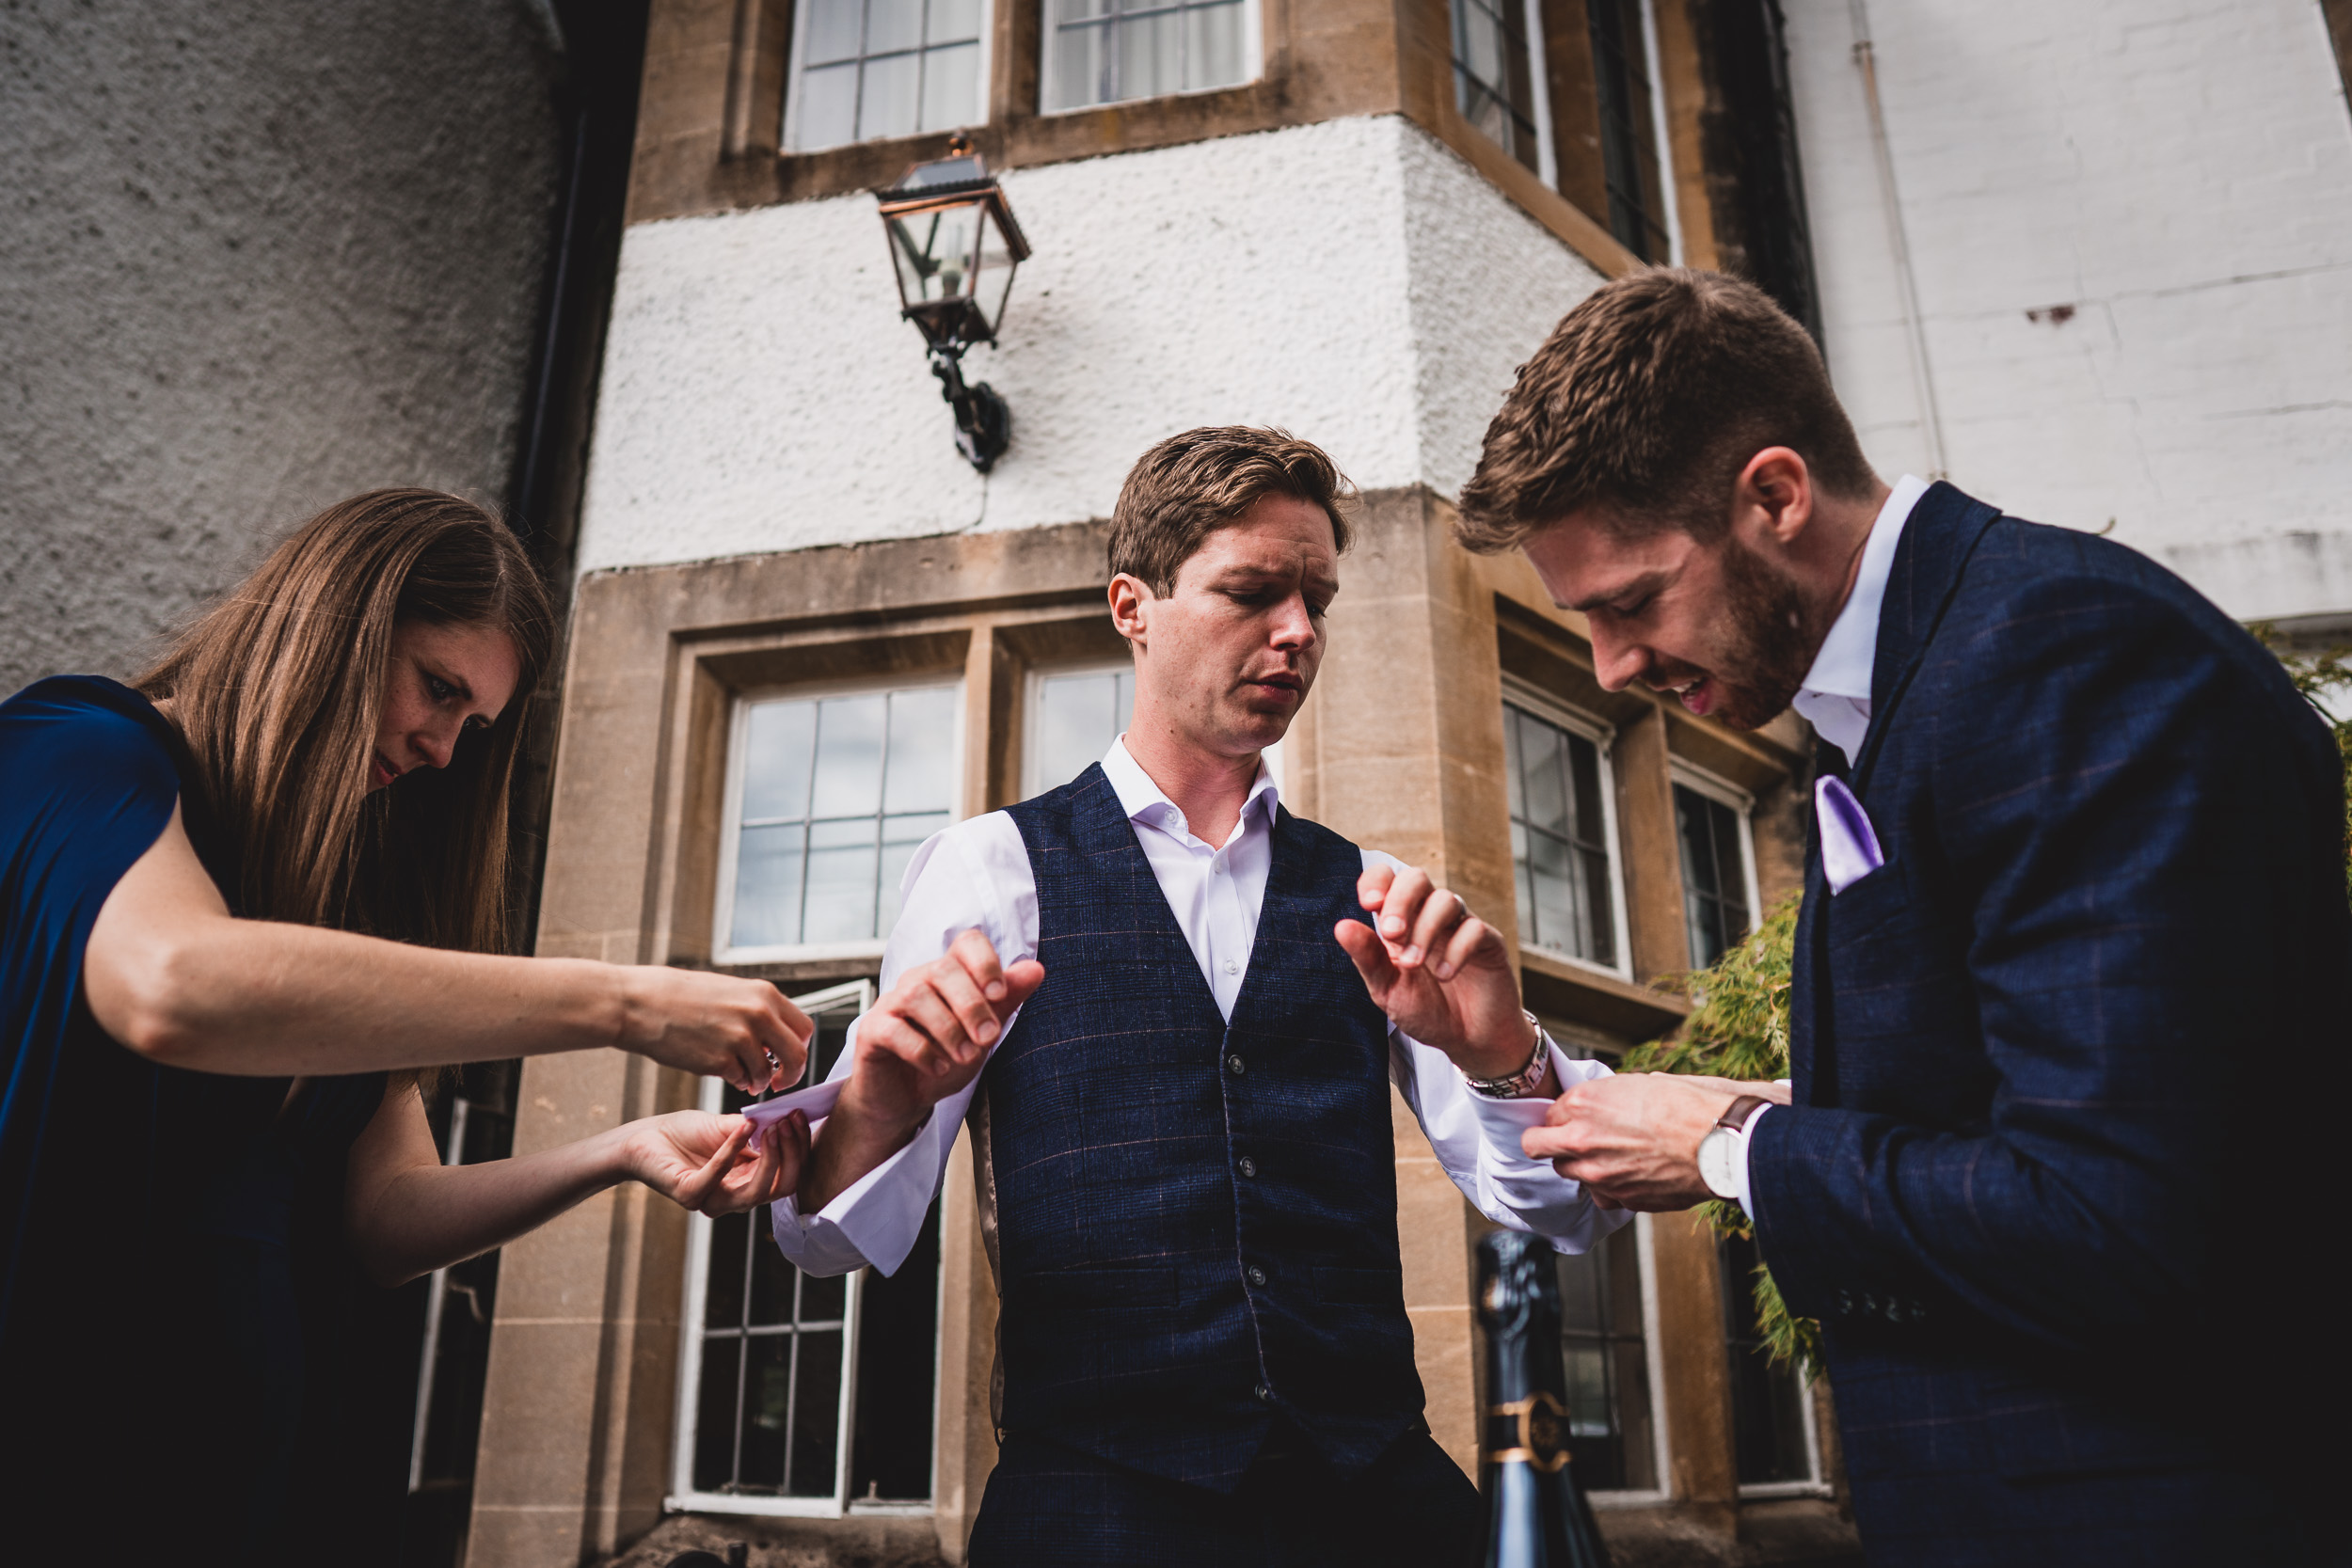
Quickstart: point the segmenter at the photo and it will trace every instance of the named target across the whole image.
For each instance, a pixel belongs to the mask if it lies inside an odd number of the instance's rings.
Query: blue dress
[[[95,1539],[151,1520],[178,1544],[263,1560],[274,1555],[306,1430],[332,1406],[304,1350],[332,1343],[349,1274],[338,1234],[343,1167],[350,1145],[382,1101],[382,1073],[311,1080],[289,1104],[291,1080],[207,1074],[159,1065],[114,1041],[92,1017],[81,988],[84,950],[100,909],[123,874],[152,846],[184,796],[183,825],[214,881],[234,899],[227,850],[199,810],[193,764],[178,734],[144,697],[110,680],[62,676],[34,684],[0,706],[0,1049],[10,1058],[0,1100],[0,1415],[15,1454],[0,1471],[0,1519],[72,1518]]]

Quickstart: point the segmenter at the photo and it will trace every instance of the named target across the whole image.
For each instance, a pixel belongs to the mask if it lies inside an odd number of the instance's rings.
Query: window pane
[[[803,1276],[797,1321],[802,1324],[838,1324],[845,1313],[848,1275],[825,1276]]]
[[[815,778],[813,815],[818,818],[875,815],[880,803],[888,698],[881,693],[826,700],[819,705],[818,756]]]
[[[1453,45],[1458,108],[1465,119],[1531,168],[1540,162],[1534,135],[1534,101],[1528,45],[1510,0],[1492,8],[1481,0],[1454,0]]]
[[[934,1390],[934,1358],[907,1351],[936,1342],[937,1327],[940,1208],[934,1203],[909,1258],[894,1276],[868,1275],[861,1296],[861,1330],[850,1475],[850,1497],[871,1500],[926,1500],[931,1497]]]
[[[733,923],[728,942],[737,948],[791,944],[802,941],[801,911],[803,826],[798,822],[784,825],[742,829],[739,842]]]
[[[1179,91],[1183,87],[1180,17],[1174,12],[1123,19],[1113,24],[1117,30],[1119,92],[1121,99],[1157,96]]]
[[[825,1496],[834,1492],[839,1444],[843,1335],[842,1331],[803,1332],[796,1336],[800,1348],[792,1421],[787,1491],[795,1496]]]
[[[771,1209],[762,1206],[754,1211],[748,1233],[751,1244],[749,1302],[744,1320],[751,1325],[770,1326],[791,1323],[793,1287],[798,1272],[772,1243]]]
[[[977,120],[979,48],[977,42],[928,52],[924,58],[921,129],[928,131],[951,129],[973,123]]]
[[[858,66],[854,62],[804,71],[801,78],[796,146],[803,150],[816,150],[843,145],[855,139],[855,113]]]
[[[868,57],[891,52],[911,49],[920,45],[923,27],[923,0],[867,0],[865,43],[865,52]],[[869,65],[869,92],[871,77]]]
[[[938,44],[978,40],[984,13],[979,0],[930,0],[926,32],[926,43]]]
[[[1066,109],[1109,101],[1111,94],[1106,75],[1105,25],[1097,24],[1061,29],[1057,34],[1054,75],[1047,103],[1049,109]]]
[[[864,940],[876,936],[878,823],[872,816],[811,824],[807,862],[807,892],[802,941],[814,943]]]
[[[1035,732],[1029,740],[1029,793],[1039,793],[1068,782],[1104,755],[1132,718],[1133,670],[1115,670],[1045,676],[1039,681],[1035,709]]]
[[[861,0],[804,0],[801,24],[806,30],[803,53],[805,63],[812,67],[853,58],[858,55]]]
[[[888,776],[881,805],[883,813],[943,812],[951,809],[955,796],[954,738],[960,691],[951,687],[894,692],[889,699]]]
[[[1594,1490],[1649,1489],[1657,1484],[1647,1372],[1638,1234],[1630,1225],[1609,1236],[1587,1255],[1560,1255],[1557,1263],[1564,1302],[1563,1348],[1567,1373],[1571,1454],[1584,1486]]]
[[[735,1461],[738,1423],[738,1392],[740,1370],[741,1340],[734,1338],[705,1339],[697,1409],[693,1482],[700,1491],[718,1491],[730,1486],[735,1481]]]
[[[743,736],[745,752],[740,819],[747,822],[799,819],[806,814],[817,705],[808,701],[758,703],[748,709]]]
[[[750,1219],[743,1213],[722,1216],[713,1223],[704,1324],[712,1328],[733,1328],[742,1326],[747,1259],[751,1257]]]
[[[868,140],[914,134],[918,124],[918,55],[906,54],[867,60],[865,69],[858,117],[858,140]]]
[[[942,813],[886,818],[879,871],[877,935],[885,935],[895,926],[900,908],[901,889],[908,865],[917,848],[928,838],[950,825],[951,814]]]
[[[1810,1396],[1793,1364],[1773,1365],[1766,1353],[1752,1292],[1759,1256],[1753,1240],[1733,1236],[1719,1243],[1720,1274],[1723,1281],[1725,1334],[1730,1357],[1738,1479],[1742,1485],[1816,1480],[1803,1403]]]
[[[756,1336],[746,1340],[742,1426],[739,1480],[745,1488],[773,1492],[784,1480],[787,1466],[786,1448],[793,1404],[793,1364],[796,1337],[788,1334]],[[830,1475],[818,1495],[833,1491]]]
[[[1186,30],[1187,87],[1195,90],[1235,85],[1245,81],[1245,41],[1243,30],[1246,11],[1239,0],[1231,3],[1193,8],[1184,12]]]
[[[1564,836],[1571,831],[1566,773],[1560,744],[1567,738],[1552,727],[1529,720],[1522,721],[1528,733],[1522,745],[1528,767],[1524,784],[1525,818],[1532,826]]]

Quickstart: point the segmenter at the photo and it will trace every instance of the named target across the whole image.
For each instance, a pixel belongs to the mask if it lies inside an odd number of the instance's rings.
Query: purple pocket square
[[[1817,780],[1815,793],[1824,873],[1834,895],[1884,863],[1884,855],[1867,815],[1845,783],[1833,775]]]

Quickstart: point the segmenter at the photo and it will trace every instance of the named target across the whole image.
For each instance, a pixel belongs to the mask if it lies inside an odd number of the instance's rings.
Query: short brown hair
[[[1809,335],[1759,289],[1724,275],[1682,269],[1651,269],[1623,277],[1597,290],[1568,313],[1527,364],[1487,431],[1479,466],[1461,496],[1455,537],[1472,552],[1498,553],[1588,505],[1607,507],[1624,531],[1646,534],[1671,526],[1710,541],[1727,526],[1730,487],[1748,460],[1766,446],[1784,445],[1802,454],[1823,491],[1849,498],[1868,496],[1876,481]]]
[[[1322,450],[1279,429],[1201,427],[1164,439],[1146,451],[1130,471],[1115,508],[1108,547],[1109,572],[1135,576],[1162,597],[1172,593],[1179,569],[1215,531],[1230,525],[1260,499],[1273,493],[1292,496],[1320,507],[1331,522],[1337,552],[1348,549],[1352,533],[1343,509],[1355,499],[1355,489]]]

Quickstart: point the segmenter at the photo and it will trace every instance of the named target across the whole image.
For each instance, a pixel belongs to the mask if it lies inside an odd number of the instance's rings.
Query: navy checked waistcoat
[[[1365,1466],[1416,1420],[1423,1402],[1401,1288],[1386,1021],[1331,931],[1340,918],[1364,919],[1355,896],[1361,852],[1333,832],[1279,811],[1270,872],[1248,974],[1228,1027],[1107,777],[1093,766],[1070,784],[1010,809],[1036,873],[1043,979],[990,1064],[985,1088],[1001,1286],[1002,1421],[1143,1472],[1230,1491],[1251,1461],[1279,1412],[1341,1471]]]

